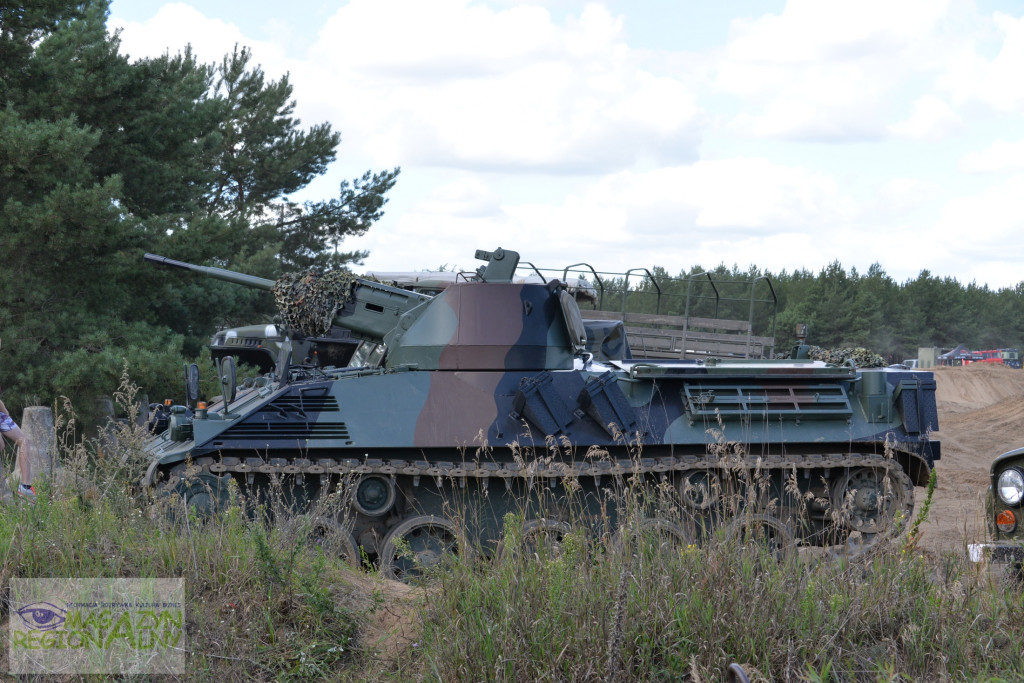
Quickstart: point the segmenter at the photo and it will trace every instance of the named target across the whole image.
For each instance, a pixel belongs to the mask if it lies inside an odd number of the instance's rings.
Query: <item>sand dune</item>
[[[961,367],[939,368],[935,371],[940,432],[935,436],[942,442],[942,457],[937,464],[938,484],[932,512],[926,525],[922,545],[932,551],[957,550],[967,541],[979,540],[984,534],[984,495],[988,486],[990,465],[994,458],[1005,451],[1024,445],[1024,370],[1015,370],[999,365],[975,365]],[[919,488],[917,492],[919,502],[925,491]]]

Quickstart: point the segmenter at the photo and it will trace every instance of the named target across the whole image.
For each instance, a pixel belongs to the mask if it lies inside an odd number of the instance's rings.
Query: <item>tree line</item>
[[[916,278],[898,283],[875,262],[864,274],[853,268],[848,271],[836,260],[816,272],[805,269],[775,273],[752,266],[745,271],[720,265],[708,271],[697,265],[672,277],[664,267],[652,268],[651,276],[629,283],[626,307],[637,311],[743,320],[752,317],[755,334],[776,336],[776,349],[789,349],[796,341],[796,324],[808,324],[808,343],[824,347],[865,347],[893,361],[917,357],[919,347],[952,348],[962,343],[974,350],[1024,347],[1024,280],[1013,288],[995,289],[922,270]],[[623,281],[611,279],[601,307],[615,311],[622,303]]]

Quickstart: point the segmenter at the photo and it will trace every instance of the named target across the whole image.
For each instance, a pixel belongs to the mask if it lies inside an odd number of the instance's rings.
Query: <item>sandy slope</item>
[[[961,547],[965,540],[977,540],[983,536],[984,494],[987,488],[990,463],[997,455],[1024,444],[1024,371],[991,365],[972,365],[964,367],[939,368],[935,371],[940,432],[936,435],[942,442],[942,458],[937,464],[938,486],[931,514],[925,528],[923,546],[934,551]],[[919,502],[925,491],[919,488],[917,493]]]

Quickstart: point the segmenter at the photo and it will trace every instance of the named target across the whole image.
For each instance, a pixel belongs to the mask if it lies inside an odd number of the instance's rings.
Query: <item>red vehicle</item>
[[[975,358],[970,362],[989,363],[997,363],[1006,365],[1010,367],[1017,368],[1021,367],[1018,350],[1015,348],[1000,349],[979,351],[970,352],[972,356],[980,356],[980,358]]]
[[[975,351],[974,354],[978,354],[982,357],[974,362],[983,363],[994,363],[1003,364],[1003,358],[1001,350],[984,350],[982,351]]]

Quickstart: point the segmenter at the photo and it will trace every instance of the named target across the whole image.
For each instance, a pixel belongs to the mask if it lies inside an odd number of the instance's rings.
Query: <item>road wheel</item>
[[[666,558],[678,556],[696,544],[693,535],[675,521],[659,517],[652,517],[639,520],[620,528],[616,533],[615,543],[617,548],[627,551],[637,556],[648,555],[653,552],[657,556]]]
[[[886,544],[897,532],[907,528],[912,518],[914,506],[914,486],[912,481],[902,469],[894,466],[889,468],[875,467],[853,468],[840,478],[832,493],[831,504],[837,515],[843,543],[835,549],[834,554],[851,559],[863,559],[871,556]]]
[[[283,526],[284,533],[291,537],[300,538],[312,548],[322,549],[325,555],[339,558],[354,568],[358,568],[360,564],[360,555],[352,534],[348,531],[337,521],[328,517],[303,515],[297,515],[287,520]]]
[[[437,516],[425,515],[407,519],[390,530],[384,540],[379,559],[381,573],[387,578],[408,583],[424,575],[425,572],[441,563],[446,555],[458,555],[462,545],[454,523],[447,519]]]
[[[796,555],[796,545],[791,527],[776,516],[765,513],[742,513],[730,522],[727,538],[738,543],[745,549],[757,549],[780,563],[792,560]]]

